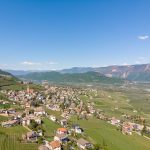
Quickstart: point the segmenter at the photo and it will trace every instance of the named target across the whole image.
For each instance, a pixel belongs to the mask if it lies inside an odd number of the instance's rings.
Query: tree
[[[30,111],[29,109],[29,114],[34,114],[34,110],[32,108]]]
[[[101,148],[100,144],[95,144],[94,146],[94,150],[100,150]]]
[[[43,138],[41,137],[38,138],[38,143],[41,144],[43,143]]]
[[[37,126],[38,128],[38,123],[36,122],[34,121],[36,120],[31,120],[30,125],[29,127],[33,130],[36,130]]]
[[[142,137],[144,134],[145,132],[146,134],[146,125],[144,123],[144,126],[141,132]]]

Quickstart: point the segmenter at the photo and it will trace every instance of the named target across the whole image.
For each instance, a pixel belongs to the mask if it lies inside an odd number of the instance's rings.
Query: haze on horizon
[[[73,67],[96,67],[112,65],[142,64],[150,62],[150,13],[149,9],[150,1],[146,0],[118,0],[114,1],[108,0],[100,0],[102,1],[94,0],[46,0],[42,1],[26,0],[7,0],[3,1],[0,1],[0,63],[0,69],[29,70],[55,70]]]

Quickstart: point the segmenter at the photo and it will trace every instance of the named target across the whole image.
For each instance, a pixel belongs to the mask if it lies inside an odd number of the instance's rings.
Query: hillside
[[[10,73],[14,75],[14,76],[19,75],[25,75],[29,73],[30,73],[30,71],[18,70],[5,70],[5,71]]]
[[[80,73],[73,73],[75,74],[65,73],[64,74],[57,72],[43,72],[39,73],[35,72],[37,73],[31,73],[27,75],[21,76],[19,77],[22,78],[30,80],[34,80],[39,81],[46,80],[50,82],[57,83],[98,83],[111,84],[115,84],[115,83],[117,84],[124,83],[124,81],[120,79],[107,77],[105,75],[98,73],[94,72]]]
[[[111,66],[105,67],[91,68],[93,67],[89,68],[90,67],[86,68],[83,68],[77,67],[69,69],[61,70],[62,73],[84,73],[90,71],[98,72],[103,74],[109,77],[114,77],[121,78],[134,81],[150,81],[150,64],[143,64],[141,65],[134,65],[118,66]]]
[[[95,68],[91,67],[76,67],[68,69],[59,70],[54,73],[58,72],[62,74],[77,74],[91,72],[97,72],[104,75],[108,77],[111,77],[120,78],[133,81],[150,82],[150,64],[142,64],[140,65],[128,65],[120,66],[114,65],[116,66],[100,67]],[[47,73],[50,73],[47,71],[41,71],[41,72],[37,71],[33,72],[34,71],[26,71],[8,70],[8,72],[9,72],[16,76],[25,76],[25,78],[27,77],[28,79],[32,78],[33,80],[32,75],[37,76],[35,75],[37,72],[39,77],[42,72],[42,77],[43,75],[45,79],[46,77],[47,79]],[[38,79],[43,80],[38,77],[37,81]],[[53,78],[52,76],[51,78]],[[58,77],[58,74],[57,75]]]
[[[0,87],[12,85],[17,83],[18,79],[9,73],[4,71],[0,70]]]
[[[10,73],[0,70],[0,76],[6,76],[4,75],[12,76],[11,73]]]

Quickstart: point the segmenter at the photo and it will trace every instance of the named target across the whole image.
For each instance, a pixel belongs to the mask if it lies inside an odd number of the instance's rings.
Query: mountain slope
[[[9,73],[4,71],[0,70],[0,87],[11,85],[13,85],[17,83],[18,79]]]
[[[63,70],[60,72],[65,73],[75,73],[78,72],[76,73],[88,72],[85,70],[91,71],[98,72],[103,74],[109,77],[114,77],[121,78],[129,80],[140,81],[150,81],[150,64],[143,64],[141,65],[134,65],[118,66],[111,66],[105,67],[91,68],[87,67],[89,68],[81,68],[79,67],[68,69]]]
[[[99,83],[112,84],[116,83],[117,84],[124,83],[124,81],[120,79],[107,77],[99,73],[94,72],[80,73],[76,73],[72,74],[68,73],[63,74],[58,72],[45,72],[39,73],[35,72],[37,73],[31,73],[27,75],[21,76],[19,77],[30,80],[35,80],[40,81],[45,80],[55,83]]]
[[[95,68],[89,67],[76,67],[69,69],[67,69],[56,71],[63,74],[67,74],[67,73],[71,74],[82,73],[93,72],[97,72],[103,74],[108,77],[122,78],[128,80],[135,81],[139,81],[150,82],[150,64],[143,64],[139,65],[133,65],[119,66],[115,65],[117,66],[100,67]],[[33,71],[16,71],[10,70],[12,71],[7,71],[15,75],[27,75],[27,73],[32,74]],[[39,71],[34,71],[36,72],[40,74]],[[48,72],[49,71],[45,71],[46,72],[44,73]],[[43,73],[44,71],[41,71]]]
[[[5,70],[5,71],[10,73],[11,74],[15,76],[21,75],[25,75],[31,72],[31,71],[17,70]]]

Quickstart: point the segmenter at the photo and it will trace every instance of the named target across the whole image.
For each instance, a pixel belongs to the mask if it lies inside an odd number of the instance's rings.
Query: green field
[[[37,150],[38,144],[33,144],[27,143],[29,144],[25,143],[20,143],[20,140],[22,136],[22,134],[26,133],[27,131],[24,127],[20,126],[15,126],[17,127],[5,128],[0,127],[0,150]]]
[[[147,139],[143,137],[136,134],[135,134],[131,136],[127,135],[124,135],[113,126],[103,121],[95,119],[90,118],[89,120],[80,120],[72,119],[72,122],[77,123],[81,124],[80,125],[91,138],[91,142],[94,142],[96,145],[97,143],[102,145],[104,141],[106,145],[107,145],[109,150],[149,150],[150,148],[150,140]]]
[[[61,114],[61,112],[59,111],[55,111],[45,108],[47,114],[48,113],[49,115],[53,115],[58,119],[62,119]]]
[[[43,121],[44,122],[42,126],[43,130],[44,128],[45,133],[44,133],[46,138],[50,140],[53,140],[54,136],[56,131],[60,126],[54,122],[53,122],[47,118],[44,118]]]
[[[6,121],[10,118],[4,116],[0,116],[0,123],[4,121]]]
[[[54,136],[54,134],[57,129],[57,128],[61,127],[59,125],[54,122],[53,122],[47,118],[44,118],[43,121],[44,122],[42,126],[45,131],[45,135],[48,136]]]
[[[118,87],[108,88],[110,87],[104,88],[97,88],[98,93],[97,94],[96,96],[89,93],[86,95],[81,95],[80,98],[85,102],[93,102],[95,108],[103,110],[105,115],[112,117],[116,117],[119,119],[123,119],[122,116],[123,114],[127,114],[133,116],[141,116],[145,118],[146,124],[150,126],[150,93],[145,91],[143,86],[136,85],[132,85],[131,87],[122,88]],[[90,100],[90,96],[88,95],[92,95],[92,97]],[[150,88],[150,84],[149,86],[147,85],[148,87],[146,88]],[[134,112],[135,109],[138,112]]]
[[[19,90],[23,90],[27,89],[27,85],[22,84],[18,83],[12,83],[12,84],[4,86],[1,86],[1,89],[6,90],[13,90],[18,91]],[[30,84],[30,88],[35,90],[36,91],[43,90],[43,87],[35,84]]]

